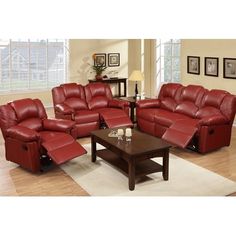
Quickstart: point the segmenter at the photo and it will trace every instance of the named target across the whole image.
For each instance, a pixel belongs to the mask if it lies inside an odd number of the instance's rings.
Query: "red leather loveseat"
[[[76,127],[77,137],[89,136],[91,131],[98,129],[104,124],[110,128],[122,126],[132,126],[132,123],[129,118],[129,102],[115,99],[113,99],[110,87],[108,84],[102,83],[93,83],[83,86],[79,84],[73,83],[66,83],[52,89],[52,94],[54,107],[55,117],[75,121]]]
[[[36,99],[23,99],[11,102],[5,105],[0,105],[0,126],[5,142],[5,153],[6,159],[20,165],[20,166],[33,172],[41,171],[41,159],[47,157],[51,158],[54,163],[59,164],[63,163],[76,157],[85,154],[86,150],[81,145],[75,141],[75,137],[71,137],[76,135],[75,130],[75,122],[66,120],[48,119],[44,108],[40,100]]]
[[[184,86],[176,83],[170,83],[162,86],[159,94],[158,99],[152,99],[142,100],[137,102],[137,120],[139,129],[150,134],[164,139],[182,148],[189,147],[201,153],[205,153],[221,147],[230,145],[231,133],[232,125],[234,120],[236,109],[236,97],[228,92],[221,90],[207,90],[201,86],[193,85]]]

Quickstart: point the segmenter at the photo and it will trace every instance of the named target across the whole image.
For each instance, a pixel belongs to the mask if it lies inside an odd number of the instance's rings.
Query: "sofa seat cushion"
[[[168,127],[172,125],[174,123],[179,120],[191,120],[191,118],[183,114],[175,113],[165,110],[161,109],[157,109],[156,114],[155,112],[154,122],[162,125]]]
[[[64,105],[65,104],[69,107],[74,109],[75,110],[84,109],[88,109],[86,102],[86,101],[80,98],[74,97],[72,97],[67,99],[64,101]]]
[[[154,122],[154,119],[155,115],[159,109],[153,108],[149,108],[147,109],[137,109],[137,110],[136,114],[138,119],[140,118],[145,120],[147,121]]]
[[[63,139],[65,135],[66,134],[62,132],[48,131],[43,131],[39,132],[39,133],[41,141],[42,142],[46,142],[51,140],[58,139],[62,138]]]
[[[77,111],[74,117],[74,119],[77,124],[81,124],[95,122],[99,121],[99,113],[94,111],[86,110],[80,110],[82,111]]]
[[[42,119],[38,118],[28,118],[30,119],[24,119],[26,120],[19,122],[21,123],[18,123],[19,126],[28,127],[26,128],[32,129],[36,131],[38,131],[42,130]]]
[[[123,116],[122,113],[123,115],[124,111],[120,109],[114,108],[110,108],[106,107],[108,108],[101,108],[93,110],[95,112],[99,113],[100,115],[100,120],[101,118],[103,121],[103,117],[109,115],[107,116],[112,115],[112,117],[117,118]]]

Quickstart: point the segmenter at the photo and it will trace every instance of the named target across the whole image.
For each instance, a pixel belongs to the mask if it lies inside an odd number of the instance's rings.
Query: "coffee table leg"
[[[133,160],[130,160],[128,163],[129,172],[128,176],[129,182],[129,190],[131,190],[131,191],[135,189],[135,164]]]
[[[166,182],[167,181],[169,176],[169,149],[168,149],[164,152],[163,161],[163,173],[162,171],[163,178]]]
[[[91,136],[91,158],[92,162],[95,162],[96,160],[96,143],[94,139],[94,136]]]

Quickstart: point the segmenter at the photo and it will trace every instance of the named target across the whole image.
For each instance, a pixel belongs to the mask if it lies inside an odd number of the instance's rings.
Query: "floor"
[[[5,160],[4,140],[0,135],[0,196],[88,196],[88,193],[75,182],[62,170],[55,165],[51,170],[44,173],[34,174],[26,171],[15,164]],[[176,155],[207,169],[236,182],[236,127],[233,127],[231,143],[230,147],[222,148],[214,152],[202,155],[189,150],[184,150],[177,148],[172,148],[170,152]],[[81,144],[85,144],[90,142],[89,138],[78,139]],[[50,109],[47,114],[53,114]],[[236,196],[236,193],[233,193],[229,196]]]

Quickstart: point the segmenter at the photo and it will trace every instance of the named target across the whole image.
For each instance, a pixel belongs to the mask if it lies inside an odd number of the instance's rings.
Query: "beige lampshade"
[[[142,72],[138,70],[134,70],[131,74],[129,78],[129,81],[143,81],[144,79]]]

